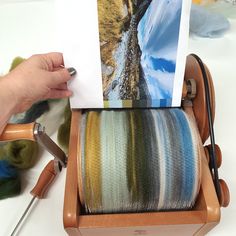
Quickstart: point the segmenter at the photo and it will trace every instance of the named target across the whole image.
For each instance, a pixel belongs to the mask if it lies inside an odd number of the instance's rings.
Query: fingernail
[[[68,71],[70,75],[70,76],[74,76],[76,73],[76,72],[75,68],[71,67],[66,69],[68,70]]]

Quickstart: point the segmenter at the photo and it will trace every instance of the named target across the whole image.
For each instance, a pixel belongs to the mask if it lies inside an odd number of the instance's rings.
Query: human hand
[[[75,69],[71,68],[68,69],[64,68],[63,55],[60,53],[49,53],[47,54],[35,55],[24,61],[11,72],[4,77],[7,82],[7,88],[11,93],[16,105],[14,113],[22,112],[28,109],[36,102],[40,100],[52,99],[68,97],[72,95],[72,93],[67,87],[67,81],[69,81],[76,72]]]

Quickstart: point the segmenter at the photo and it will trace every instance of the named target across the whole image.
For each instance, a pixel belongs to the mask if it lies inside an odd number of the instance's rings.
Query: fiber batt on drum
[[[81,126],[81,170],[78,171],[82,176],[82,191],[84,202],[85,211],[92,214],[103,213],[146,212],[156,211],[190,209],[193,205],[196,199],[199,189],[200,171],[200,167],[198,133],[193,119],[181,109],[169,109],[157,110],[148,109],[144,110],[131,110],[89,111],[83,114]]]

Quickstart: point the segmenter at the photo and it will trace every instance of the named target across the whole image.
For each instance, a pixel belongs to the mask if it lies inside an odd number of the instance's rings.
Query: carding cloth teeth
[[[134,110],[88,111],[83,114],[82,120],[80,126],[80,137],[81,155],[78,155],[80,164],[79,177],[80,198],[86,213],[94,214],[105,213],[144,212],[189,209],[194,205],[199,190],[200,182],[200,165],[199,148],[200,146],[199,137],[194,119],[187,114],[182,109],[175,109],[153,110]]]

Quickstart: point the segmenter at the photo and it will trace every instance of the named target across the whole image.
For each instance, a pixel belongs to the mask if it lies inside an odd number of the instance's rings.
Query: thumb
[[[57,70],[53,72],[50,72],[52,76],[52,78],[50,82],[51,86],[53,86],[54,87],[59,85],[60,84],[66,83],[68,81],[72,78],[72,76],[76,74],[76,70],[74,68],[70,68],[66,69],[67,68],[64,68]]]

